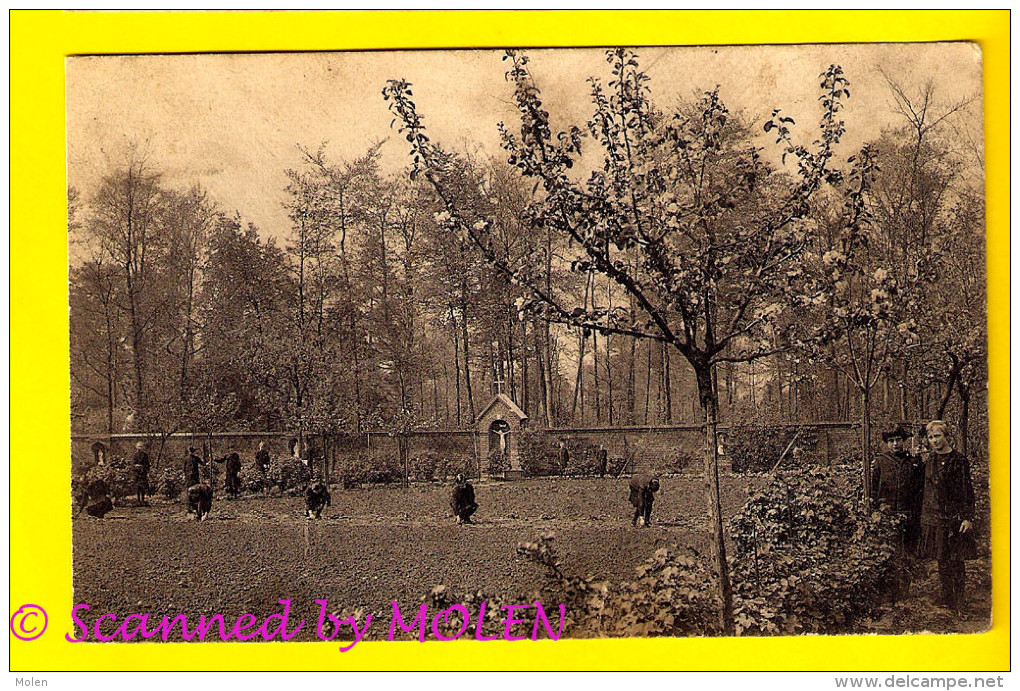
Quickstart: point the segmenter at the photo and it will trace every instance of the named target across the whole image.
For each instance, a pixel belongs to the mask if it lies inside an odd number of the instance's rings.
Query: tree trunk
[[[951,353],[949,355],[953,363],[948,377],[945,391],[942,397],[935,417],[940,420],[944,419],[945,413],[947,407],[963,366],[963,362],[955,355]]]
[[[860,439],[862,454],[862,485],[864,489],[864,498],[871,497],[871,479],[872,457],[871,432],[871,390],[866,386],[861,389],[861,435]]]
[[[550,325],[545,322],[543,331],[545,354],[545,363],[542,369],[543,387],[544,405],[547,427],[552,427],[554,422],[554,402],[552,367],[552,361],[553,357]]]
[[[571,417],[574,424],[578,424],[576,417],[579,401],[580,403],[581,424],[583,427],[584,413],[583,390],[583,368],[587,337],[587,334],[582,330],[579,340],[579,352],[571,410]]]
[[[646,373],[645,390],[644,413],[643,421],[646,426],[650,424],[649,418],[650,400],[650,393],[652,374],[652,368],[651,364],[652,358],[653,341],[648,340],[646,351]]]
[[[469,421],[473,424],[475,420],[475,406],[473,396],[470,372],[470,360],[469,337],[467,325],[467,317],[466,306],[462,304],[461,325],[461,335],[464,361],[465,386],[468,399],[468,410],[470,414]]]
[[[601,425],[602,418],[600,388],[599,368],[598,345],[598,341],[597,332],[593,332],[592,337],[593,343],[592,347],[593,363],[593,384],[596,425]]]
[[[960,436],[960,448],[961,452],[964,456],[968,456],[969,444],[969,411],[970,389],[969,385],[964,385],[962,377],[957,380],[957,387],[961,402],[961,406],[959,422]]]
[[[672,403],[670,363],[670,356],[668,346],[663,342],[662,349],[663,379],[663,384],[665,396],[665,420],[666,424],[671,425],[673,420],[672,407]]]
[[[636,407],[635,400],[636,396],[635,392],[636,386],[636,355],[637,339],[632,337],[628,366],[628,374],[626,392],[626,404],[628,412],[628,417],[627,422],[633,425],[636,421]]]
[[[524,409],[526,413],[530,407],[530,389],[528,379],[529,375],[528,360],[527,333],[527,320],[521,320],[521,332],[522,336],[520,353],[521,367],[521,401]]]
[[[113,336],[110,311],[110,305],[106,304],[105,309],[107,346],[106,361],[106,379],[107,417],[107,434],[111,436],[114,432],[114,422],[113,422],[115,399],[115,374],[114,370],[115,356],[115,342]]]
[[[543,356],[543,349],[546,344],[536,343],[536,361],[539,372],[539,383],[541,399],[547,428],[552,426],[552,421],[550,403],[550,395],[549,388],[547,384],[545,363]]]
[[[733,596],[727,560],[723,525],[719,478],[717,432],[718,418],[718,394],[715,386],[713,365],[706,363],[699,363],[694,365],[697,378],[699,398],[704,413],[705,425],[705,466],[706,494],[716,569],[719,580],[719,595],[722,606],[719,615],[720,628],[725,635],[735,635],[733,604]]]
[[[611,427],[614,423],[614,406],[612,366],[611,350],[610,345],[610,337],[608,333],[604,335],[605,347],[606,374],[607,390],[607,399],[606,397],[607,407],[608,423]]]
[[[456,414],[456,422],[458,427],[462,426],[461,392],[460,361],[460,353],[458,329],[457,321],[451,307],[450,312],[453,325],[453,338],[455,362]]]

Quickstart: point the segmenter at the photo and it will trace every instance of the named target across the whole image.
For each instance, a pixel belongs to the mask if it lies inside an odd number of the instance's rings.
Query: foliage
[[[408,459],[408,470],[410,479],[419,481],[428,482],[434,481],[437,477],[437,470],[441,462],[444,461],[436,452],[430,451],[425,451],[414,456]]]
[[[600,467],[599,452],[599,446],[585,439],[575,439],[569,439],[567,443],[568,453],[568,463],[562,470],[562,474],[566,476],[598,476]]]
[[[259,493],[268,490],[272,483],[271,473],[263,474],[256,464],[254,459],[248,459],[242,467],[238,477],[242,490],[252,493]]]
[[[775,328],[785,309],[801,296],[798,265],[814,227],[808,216],[813,198],[825,184],[839,183],[842,176],[830,165],[846,128],[838,116],[851,92],[841,67],[832,64],[820,77],[821,114],[817,138],[808,147],[794,141],[794,120],[775,109],[762,128],[773,135],[787,172],[766,162],[745,124],[725,107],[718,88],[706,92],[696,105],[666,113],[653,102],[647,76],[633,51],[620,47],[605,51],[611,80],[590,79],[593,114],[584,127],[573,125],[556,133],[525,54],[508,49],[504,56],[521,127],[499,126],[508,161],[534,188],[522,215],[536,232],[566,239],[572,254],[564,259],[577,279],[570,290],[557,290],[534,268],[546,264],[538,254],[510,257],[499,250],[494,204],[474,187],[463,185],[463,163],[429,138],[407,80],[391,79],[383,91],[398,130],[410,145],[414,177],[423,176],[445,206],[436,219],[454,241],[469,242],[505,277],[529,290],[519,306],[523,312],[588,333],[647,339],[675,348],[694,370],[702,411],[710,425],[717,423],[718,396],[713,369],[720,362],[753,362],[786,348]],[[721,517],[712,521],[724,618],[731,629],[731,603]],[[630,308],[590,300],[590,287],[599,277],[624,290]],[[584,134],[594,140],[596,164],[586,180],[571,173],[581,158]],[[715,446],[707,449],[711,477],[717,477]],[[719,485],[714,480],[709,505],[719,504]]]
[[[466,454],[442,453],[435,451],[424,451],[410,458],[408,462],[409,475],[411,479],[423,482],[431,482],[436,481],[445,482],[459,474],[469,477],[476,475],[475,460]]]
[[[116,503],[124,497],[135,495],[135,483],[133,469],[133,460],[117,455],[111,455],[104,466],[96,466],[92,471],[98,476],[105,480],[110,491],[112,497]]]
[[[847,467],[835,472],[816,468],[795,467],[779,471],[772,482],[752,496],[730,524],[729,534],[736,548],[730,563],[734,579],[737,634],[742,635],[850,632],[865,617],[874,612],[903,573],[904,564],[897,558],[899,519],[891,514],[874,511],[858,501],[861,486],[858,475]],[[661,548],[637,570],[636,579],[613,584],[568,575],[558,557],[553,534],[544,534],[537,540],[520,544],[518,552],[544,568],[547,577],[541,589],[555,601],[566,603],[573,636],[681,636],[718,634],[717,601],[709,585],[714,579],[706,558],[691,549]]]
[[[637,450],[634,445],[630,444],[625,439],[623,453],[618,457],[611,457],[609,461],[608,468],[609,474],[614,477],[619,477],[628,471],[632,471],[635,466]]]
[[[403,474],[401,466],[397,459],[388,456],[382,457],[364,453],[359,453],[343,457],[338,464],[339,477],[345,489],[372,484],[388,484],[401,481]]]
[[[559,475],[561,470],[557,443],[541,430],[524,430],[520,436],[520,459],[523,472],[528,477]]]
[[[862,490],[859,473],[806,467],[779,470],[772,482],[750,497],[741,512],[730,521],[730,533],[735,546],[732,562],[736,597],[735,610],[738,632],[745,635],[846,632],[852,630],[855,622],[873,612],[899,576],[896,555],[898,517],[874,510],[861,500]]]
[[[312,477],[312,472],[309,466],[300,459],[292,457],[285,457],[280,460],[278,468],[274,468],[279,475],[275,478],[275,483],[285,492],[292,492],[298,490],[303,490]]]
[[[498,476],[503,474],[509,467],[507,456],[503,452],[498,449],[492,449],[489,453],[486,459],[486,472],[491,475]]]
[[[178,500],[185,488],[185,480],[183,470],[172,465],[165,468],[159,478],[158,483],[158,490],[167,500]]]
[[[718,603],[707,586],[713,579],[704,559],[693,549],[684,553],[675,548],[662,548],[636,570],[636,579],[615,584],[565,574],[557,553],[554,533],[549,532],[541,534],[537,540],[520,544],[517,552],[543,567],[546,572],[546,578],[538,597],[544,601],[562,602],[566,605],[567,619],[566,629],[579,636],[639,636],[644,637],[702,635],[716,633]]]

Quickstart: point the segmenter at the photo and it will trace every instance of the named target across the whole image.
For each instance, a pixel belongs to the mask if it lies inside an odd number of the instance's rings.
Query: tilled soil
[[[508,598],[532,592],[542,577],[542,569],[516,554],[517,543],[534,539],[541,531],[554,530],[556,548],[567,573],[617,581],[634,577],[634,569],[665,544],[689,545],[706,552],[709,547],[703,481],[697,476],[664,477],[650,528],[632,528],[626,479],[557,479],[475,484],[480,507],[473,525],[456,526],[448,505],[450,486],[380,487],[347,491],[333,489],[333,506],[326,509],[321,520],[306,520],[302,497],[246,497],[236,501],[214,500],[212,515],[201,523],[186,515],[183,504],[154,502],[152,507],[120,507],[103,520],[80,517],[73,524],[74,601],[92,607],[78,616],[91,626],[99,614],[147,614],[151,620],[185,613],[191,625],[200,615],[223,614],[229,628],[238,616],[250,612],[260,623],[267,615],[283,613],[278,600],[291,599],[290,630],[303,618],[307,623],[296,640],[314,640],[320,609],[315,600],[328,600],[327,612],[356,611],[375,614],[373,628],[388,627],[395,600],[407,614],[438,584]],[[914,583],[907,598],[887,606],[861,629],[878,633],[934,631],[978,632],[988,628],[991,603],[988,558],[968,563],[969,618],[963,622],[933,602],[938,586],[935,563],[929,564],[928,575]],[[724,515],[738,511],[756,477],[722,477]]]
[[[150,507],[119,508],[103,520],[82,518],[73,522],[74,602],[90,605],[89,614],[78,613],[87,624],[95,620],[87,615],[144,613],[154,617],[221,613],[229,622],[247,612],[259,618],[283,612],[279,599],[291,599],[291,622],[308,621],[298,639],[313,639],[320,608],[314,601],[328,599],[330,612],[358,609],[383,615],[387,625],[394,601],[408,610],[437,584],[509,597],[531,591],[541,576],[540,568],[515,554],[519,542],[534,539],[542,530],[554,530],[560,558],[569,573],[618,580],[632,578],[636,567],[662,545],[681,544],[708,549],[703,483],[698,476],[664,477],[649,529],[632,528],[626,479],[564,479],[475,484],[479,506],[475,524],[458,526],[450,516],[448,486],[383,487],[346,491],[333,489],[333,504],[318,521],[303,518],[303,498],[247,497],[233,502],[217,497],[208,520],[198,522],[178,503],[155,503]],[[728,477],[723,479],[724,512],[731,515],[744,503],[749,479]]]

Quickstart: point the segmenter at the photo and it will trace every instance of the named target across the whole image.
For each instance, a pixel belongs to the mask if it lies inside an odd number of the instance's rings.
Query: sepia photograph
[[[981,633],[992,627],[984,129],[981,46],[971,42],[72,55],[65,66],[71,457],[72,641],[333,641],[345,652],[362,641],[513,640]]]

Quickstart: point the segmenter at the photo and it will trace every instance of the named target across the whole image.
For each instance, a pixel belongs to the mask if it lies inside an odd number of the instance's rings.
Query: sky
[[[375,142],[386,140],[382,148],[383,170],[396,172],[409,163],[406,142],[397,135],[381,91],[389,78],[405,78],[413,84],[414,99],[431,137],[446,148],[486,155],[500,155],[497,122],[515,123],[511,86],[504,77],[507,68],[500,51],[416,51],[70,57],[66,62],[68,182],[88,198],[103,176],[124,162],[132,146],[144,151],[151,167],[164,173],[164,183],[178,188],[200,183],[223,210],[255,223],[264,237],[284,238],[291,228],[285,209],[286,170],[304,165],[300,147],[315,151],[323,142],[330,161],[360,157]],[[981,131],[981,62],[979,46],[968,43],[832,44],[826,45],[638,48],[641,64],[649,75],[652,98],[663,107],[717,86],[730,111],[742,111],[760,125],[777,106],[797,121],[799,136],[808,143],[814,136],[820,110],[818,77],[832,62],[842,65],[852,93],[843,115],[848,127],[840,152],[842,160],[887,128],[902,123],[883,73],[915,94],[919,85],[932,80],[938,103],[949,104],[977,96],[962,125]],[[583,125],[591,115],[588,76],[610,79],[603,49],[528,50],[534,75],[556,128]],[[763,147],[771,141],[762,133]]]

